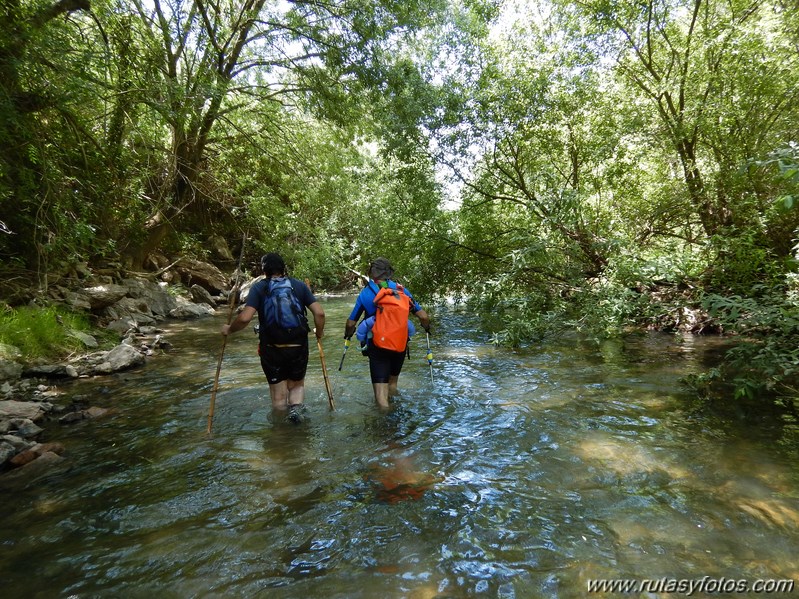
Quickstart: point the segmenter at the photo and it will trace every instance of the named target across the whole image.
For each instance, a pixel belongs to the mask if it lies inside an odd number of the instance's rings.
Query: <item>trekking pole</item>
[[[222,345],[217,365],[215,377],[211,395],[207,426],[207,434],[211,433],[216,397],[223,358],[227,341],[227,336],[224,336]],[[243,236],[241,252],[239,262],[236,271],[236,281],[233,289],[230,294],[229,306],[229,310],[227,318],[227,325],[231,324],[234,309],[238,296],[240,285],[241,264],[243,260],[247,236],[246,231]]]
[[[344,351],[338,368],[338,372],[342,370],[343,363],[348,349],[350,345],[350,338],[346,337],[344,339]]]
[[[434,384],[433,375],[433,365],[432,367],[433,358],[430,346],[430,341],[429,332],[426,331],[427,349],[427,353],[426,357],[430,368],[431,384]]]
[[[207,428],[206,433],[210,435],[211,431],[216,397],[221,369],[222,362],[227,340],[227,337],[224,337],[216,369],[216,372],[211,397],[210,408],[209,408]],[[228,319],[228,324],[230,324],[231,318]]]
[[[333,396],[330,383],[327,372],[323,349],[321,342],[318,336],[316,339],[322,367],[323,374],[326,390],[328,395],[330,410],[335,410],[334,405]]]

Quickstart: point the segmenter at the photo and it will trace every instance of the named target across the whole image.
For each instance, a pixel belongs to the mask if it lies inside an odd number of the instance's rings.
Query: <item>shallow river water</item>
[[[267,388],[255,354],[256,339],[250,328],[231,337],[225,352],[211,436],[206,435],[208,408],[221,341],[218,331],[225,316],[169,326],[168,337],[175,349],[137,371],[63,386],[65,398],[84,397],[93,405],[113,408],[112,415],[69,428],[47,427],[46,436],[67,445],[66,460],[35,478],[0,476],[0,578],[3,597],[320,597],[329,598],[530,597],[584,597],[597,581],[702,581],[718,585],[799,578],[799,425],[791,417],[751,411],[709,412],[679,386],[679,377],[699,370],[709,340],[654,335],[598,345],[569,338],[518,351],[492,347],[474,316],[448,307],[435,310],[433,381],[425,356],[424,334],[415,339],[400,380],[401,395],[387,414],[374,407],[366,360],[352,346],[340,372],[341,334],[351,298],[323,299],[329,320],[324,346],[336,409],[330,412],[317,351],[312,343],[307,385],[307,421],[300,425],[271,421]]]

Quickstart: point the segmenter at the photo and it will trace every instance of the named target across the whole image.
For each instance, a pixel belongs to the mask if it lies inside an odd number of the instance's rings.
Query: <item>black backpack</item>
[[[259,330],[262,337],[265,341],[275,344],[297,343],[306,341],[309,329],[307,319],[304,308],[295,294],[291,280],[287,276],[268,280],[262,308],[264,322],[259,324]]]

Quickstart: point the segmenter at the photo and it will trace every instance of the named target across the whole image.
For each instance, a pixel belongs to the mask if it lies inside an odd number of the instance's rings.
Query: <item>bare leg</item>
[[[389,396],[389,383],[373,383],[375,398],[377,404],[380,408],[385,409],[389,409],[389,404],[388,400]]]
[[[398,376],[390,376],[388,383],[388,396],[396,396],[398,393]]]
[[[286,381],[281,381],[274,384],[270,384],[269,387],[273,410],[278,411],[284,411],[288,408],[289,391],[288,386]]]
[[[290,407],[303,404],[304,400],[304,380],[294,381],[289,379],[287,382],[288,396],[288,403]]]

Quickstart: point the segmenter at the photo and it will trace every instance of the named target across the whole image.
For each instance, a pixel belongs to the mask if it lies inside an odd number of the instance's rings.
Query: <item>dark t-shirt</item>
[[[273,339],[268,336],[265,325],[263,326],[266,321],[264,313],[264,301],[266,297],[270,278],[265,278],[256,282],[249,291],[245,305],[255,308],[258,313],[260,334],[262,343],[286,343],[287,339]],[[288,277],[295,295],[299,301],[303,308],[303,314],[306,315],[306,308],[317,300],[305,283],[294,278]],[[290,340],[293,342],[307,342],[307,329],[300,335],[298,334],[296,340]]]

